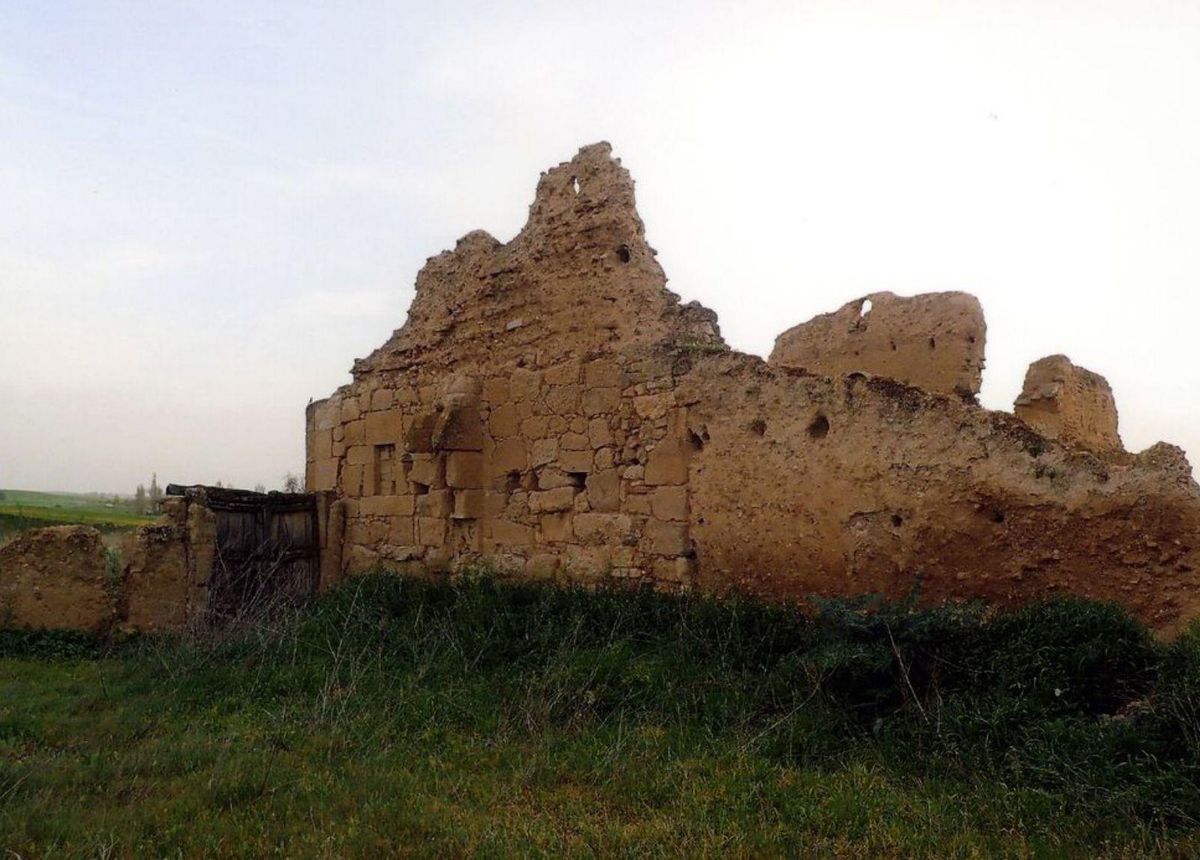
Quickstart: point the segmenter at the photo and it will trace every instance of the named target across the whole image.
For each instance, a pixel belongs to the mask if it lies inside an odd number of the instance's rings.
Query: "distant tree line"
[[[142,484],[138,484],[132,501],[132,510],[138,514],[157,514],[161,512],[163,492],[157,481],[157,475],[153,472],[149,490]]]

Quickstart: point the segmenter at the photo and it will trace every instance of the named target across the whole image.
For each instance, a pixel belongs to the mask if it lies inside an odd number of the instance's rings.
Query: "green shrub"
[[[981,655],[989,687],[1028,704],[1030,709],[1046,714],[1111,714],[1128,703],[1147,694],[1153,683],[1160,652],[1148,631],[1116,605],[1073,599],[1064,599],[1031,606],[1009,615],[1001,615],[989,624],[988,653]]]
[[[91,633],[63,630],[35,630],[0,627],[0,659],[13,658],[30,658],[48,660],[69,660],[94,658],[103,653],[105,643],[102,637]]]

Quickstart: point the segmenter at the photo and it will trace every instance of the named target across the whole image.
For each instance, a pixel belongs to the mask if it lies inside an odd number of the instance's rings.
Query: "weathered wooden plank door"
[[[221,624],[252,617],[281,605],[294,605],[309,599],[317,591],[320,553],[316,496],[309,494],[257,493],[219,488],[205,488],[209,507],[216,516],[216,556],[209,585],[208,615],[210,623]]]

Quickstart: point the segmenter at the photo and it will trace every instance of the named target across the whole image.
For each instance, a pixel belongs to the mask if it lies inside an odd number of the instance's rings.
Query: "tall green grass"
[[[1135,856],[1200,850],[1200,629],[1164,645],[1115,606],[1062,600],[995,617],[973,607],[926,610],[869,601],[819,603],[811,613],[746,601],[623,591],[590,592],[501,582],[483,575],[438,581],[374,575],[345,584],[300,613],[208,637],[104,642],[77,636],[0,632],[0,845],[21,853],[234,854],[620,853],[847,856]]]

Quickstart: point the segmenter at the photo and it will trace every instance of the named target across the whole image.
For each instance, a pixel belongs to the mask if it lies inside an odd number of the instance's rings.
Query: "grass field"
[[[49,493],[17,490],[0,490],[0,543],[23,530],[55,525],[76,524],[90,525],[110,534],[125,532],[154,521],[154,517],[138,515],[125,508],[113,506],[109,497],[92,494]]]
[[[1116,609],[1085,603],[1050,604],[997,620],[969,611],[916,612],[896,606],[865,614],[845,605],[826,605],[816,617],[739,602],[504,586],[487,579],[435,584],[394,577],[369,577],[334,591],[301,615],[261,630],[203,640],[143,640],[105,646],[77,636],[0,633],[0,846],[19,856],[313,856],[466,855],[1082,857],[1195,856],[1200,852],[1200,630],[1164,647]]]

